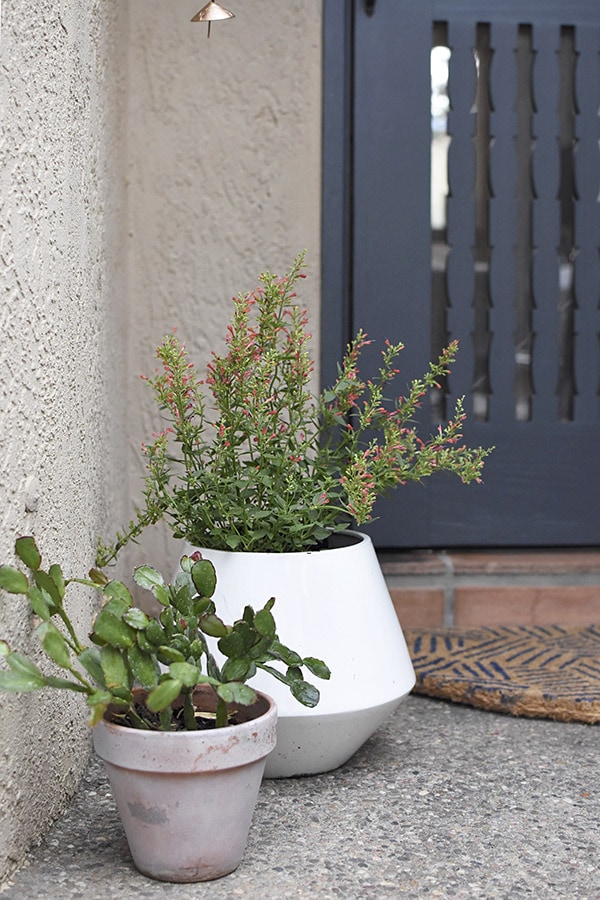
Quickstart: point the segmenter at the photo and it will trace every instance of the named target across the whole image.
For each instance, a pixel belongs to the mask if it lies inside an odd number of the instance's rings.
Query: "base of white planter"
[[[268,757],[264,774],[265,778],[281,778],[302,775],[315,775],[335,769],[346,763],[398,706],[404,698],[399,698],[379,706],[342,713],[319,716],[318,711],[312,716],[287,716],[278,722],[276,751]]]

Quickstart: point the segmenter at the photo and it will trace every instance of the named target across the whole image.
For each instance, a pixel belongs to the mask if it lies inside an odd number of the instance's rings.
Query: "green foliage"
[[[54,665],[68,674],[66,678],[44,673],[31,661],[0,639],[0,658],[7,666],[0,670],[0,691],[27,692],[45,688],[66,689],[86,694],[90,710],[89,725],[98,723],[109,708],[117,721],[134,728],[172,730],[176,716],[172,705],[183,698],[183,723],[188,730],[197,727],[191,695],[198,684],[209,684],[216,694],[216,726],[228,725],[227,703],[252,704],[257,696],[246,683],[260,667],[288,686],[295,697],[306,706],[314,706],[319,700],[318,689],[304,680],[303,666],[318,678],[329,679],[329,670],[323,662],[309,657],[305,659],[280,643],[272,611],[275,600],[270,599],[260,611],[247,606],[241,619],[227,626],[217,614],[212,597],[217,584],[213,564],[196,554],[181,559],[181,569],[174,584],[167,584],[157,570],[147,565],[135,569],[134,581],[159,599],[163,607],[158,619],[149,617],[144,611],[134,606],[130,591],[122,582],[111,581],[95,568],[87,579],[65,580],[56,564],[45,571],[34,538],[18,538],[16,552],[29,573],[10,566],[0,566],[0,587],[12,594],[26,595],[33,612],[42,620],[35,630],[47,657]],[[63,604],[67,588],[73,582],[95,588],[105,600],[94,621],[88,646],[79,640]],[[225,659],[221,668],[216,661],[206,638],[212,639]],[[145,706],[141,706],[133,691],[137,686],[149,691]]]
[[[359,369],[360,353],[370,342],[360,330],[340,362],[336,382],[315,398],[310,390],[313,369],[306,313],[296,302],[295,286],[303,276],[304,254],[299,255],[284,278],[263,272],[258,290],[237,296],[226,338],[227,352],[222,357],[214,353],[204,379],[199,378],[185,348],[172,334],[156,349],[160,367],[148,381],[166,426],[144,450],[148,468],[142,509],[112,545],[99,544],[98,565],[105,565],[149,524],[165,518],[177,537],[186,537],[192,544],[226,550],[253,551],[294,551],[314,548],[334,531],[370,521],[376,498],[397,486],[444,471],[457,475],[464,482],[479,481],[487,449],[470,449],[460,443],[465,413],[460,400],[452,419],[426,441],[418,434],[415,417],[424,399],[448,373],[458,348],[454,341],[421,379],[411,382],[406,396],[394,396],[392,384],[399,374],[397,364],[403,345],[385,343],[378,373],[372,381],[363,381]]]

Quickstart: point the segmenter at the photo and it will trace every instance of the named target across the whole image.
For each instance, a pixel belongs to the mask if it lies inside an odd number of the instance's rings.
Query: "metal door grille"
[[[433,84],[437,94],[446,90],[450,107],[433,116],[432,167],[447,165],[446,178],[432,170],[432,185],[447,185],[447,197],[432,198],[439,220],[432,222],[432,355],[436,355],[456,330],[469,332],[472,342],[472,369],[470,380],[473,416],[482,422],[510,416],[520,422],[538,418],[566,422],[597,415],[599,379],[598,335],[600,330],[597,213],[598,189],[598,47],[596,30],[570,25],[538,26],[532,24],[439,22],[433,24],[433,47],[448,49],[448,85]],[[433,418],[444,417],[446,385],[432,400]],[[460,300],[467,294],[471,299],[470,309]]]

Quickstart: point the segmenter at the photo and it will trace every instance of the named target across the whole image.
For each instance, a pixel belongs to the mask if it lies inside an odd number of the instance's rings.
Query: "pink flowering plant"
[[[412,381],[405,396],[393,396],[392,386],[403,345],[386,343],[376,378],[363,381],[359,369],[360,353],[369,342],[361,330],[345,351],[335,383],[316,397],[309,390],[313,371],[306,312],[296,302],[295,287],[304,276],[304,254],[300,254],[285,278],[266,272],[260,276],[261,287],[234,300],[233,318],[227,330],[225,355],[214,355],[202,380],[182,343],[170,334],[156,350],[160,366],[148,381],[166,422],[163,429],[144,450],[148,467],[143,508],[110,547],[100,543],[98,565],[107,564],[129,540],[135,539],[145,527],[165,517],[177,537],[213,549],[278,552],[306,550],[321,546],[333,532],[370,521],[376,498],[395,487],[443,471],[454,473],[464,482],[479,481],[487,449],[471,449],[461,443],[461,430],[465,417],[462,401],[458,401],[453,418],[425,441],[419,435],[413,419],[424,398],[448,372],[458,349],[453,341],[421,379]]]

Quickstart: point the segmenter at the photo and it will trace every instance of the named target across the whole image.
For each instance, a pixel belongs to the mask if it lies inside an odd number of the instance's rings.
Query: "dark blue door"
[[[484,485],[467,487],[447,476],[402,488],[377,508],[379,520],[369,529],[379,547],[587,545],[600,543],[600,323],[599,106],[600,4],[595,0],[520,2],[452,0],[381,0],[341,4],[333,0],[325,5],[323,380],[334,377],[333,363],[350,334],[362,326],[380,347],[386,337],[404,342],[403,371],[407,381],[423,372],[429,359],[450,339],[459,338],[460,355],[448,383],[424,407],[423,424],[431,430],[464,394],[469,418],[464,437],[471,443],[497,446],[486,467]]]

